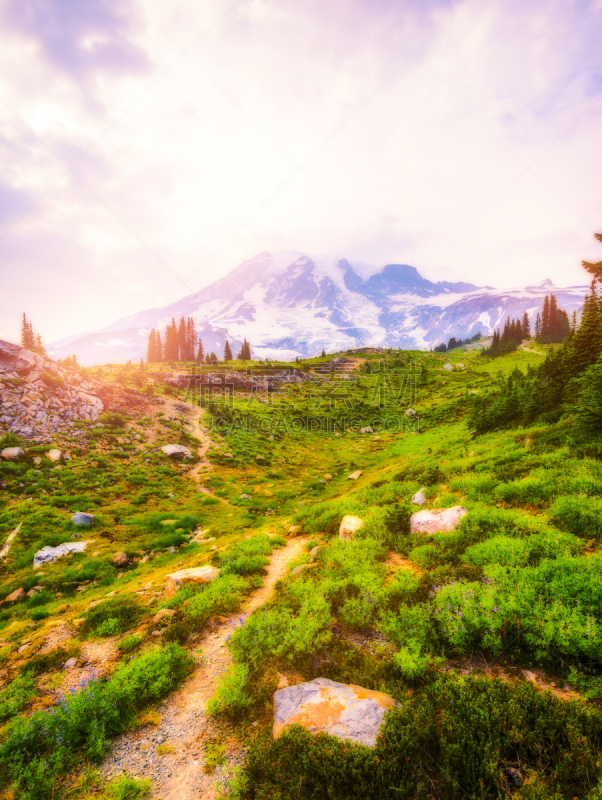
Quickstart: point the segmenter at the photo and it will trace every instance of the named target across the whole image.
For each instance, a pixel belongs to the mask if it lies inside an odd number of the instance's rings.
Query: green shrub
[[[103,758],[109,748],[109,737],[122,732],[133,722],[138,711],[148,704],[157,702],[168,694],[186,675],[193,661],[186,651],[177,645],[169,645],[162,649],[151,650],[118,667],[113,676],[105,684],[94,678],[78,693],[63,696],[59,704],[48,709],[35,712],[28,718],[16,717],[5,728],[3,742],[0,748],[0,780],[11,783],[16,796],[23,800],[49,800],[54,796],[56,777],[74,768],[80,758],[84,757],[97,762]]]
[[[541,800],[559,800],[584,795],[599,777],[598,754],[602,738],[602,717],[597,711],[575,702],[563,702],[525,683],[516,685],[495,679],[439,677],[418,694],[400,696],[401,707],[389,713],[374,750],[323,734],[312,734],[299,726],[285,729],[276,740],[267,732],[252,742],[245,771],[243,797],[288,800],[311,796],[312,800],[345,800],[356,797],[371,800],[393,797],[409,800],[426,800],[431,796],[443,800],[495,798],[508,794],[502,789],[505,765],[518,763],[528,782],[520,791],[520,797]]]
[[[599,538],[602,534],[602,499],[595,497],[559,497],[553,504],[549,512],[551,522],[562,530],[587,538]]]
[[[84,623],[81,629],[83,635],[110,636],[125,632],[133,627],[144,614],[143,609],[130,597],[119,597],[106,600],[86,613]]]
[[[126,636],[119,641],[117,646],[120,652],[125,653],[129,653],[135,650],[142,644],[143,640],[143,636],[134,634]]]
[[[0,722],[4,722],[21,711],[26,704],[32,700],[35,695],[34,675],[30,674],[24,674],[18,676],[5,685],[0,692]]]
[[[207,705],[207,712],[212,715],[221,714],[236,722],[240,717],[253,703],[253,699],[248,692],[248,686],[250,677],[248,665],[238,663],[230,666],[221,681],[215,694],[209,701]]]

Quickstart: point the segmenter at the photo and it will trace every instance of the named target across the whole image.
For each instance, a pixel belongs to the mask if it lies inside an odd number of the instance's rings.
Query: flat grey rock
[[[161,447],[161,451],[170,458],[177,460],[192,459],[193,457],[191,451],[183,445],[175,445],[172,444]]]
[[[71,519],[71,523],[79,525],[91,525],[95,518],[95,515],[83,512],[75,512]]]
[[[82,542],[71,542],[63,543],[55,547],[47,546],[35,553],[33,561],[33,567],[34,569],[46,563],[51,563],[70,552],[83,552],[87,547],[88,541]]]

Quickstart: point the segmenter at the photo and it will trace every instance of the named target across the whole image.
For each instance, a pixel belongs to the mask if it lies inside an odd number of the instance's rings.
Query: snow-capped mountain
[[[193,317],[206,351],[214,351],[220,358],[227,338],[236,352],[244,336],[251,342],[254,356],[287,359],[318,354],[324,348],[328,353],[365,346],[428,349],[453,336],[465,338],[478,332],[489,334],[509,317],[522,316],[526,310],[533,323],[547,293],[556,293],[558,305],[570,314],[582,306],[588,285],[557,288],[549,279],[533,286],[501,290],[466,283],[432,282],[422,277],[413,266],[392,263],[380,268],[336,257],[313,257],[299,252],[277,252],[259,253],[202,290],[161,309],[150,309],[122,319],[100,330],[54,342],[47,350],[54,359],[76,354],[82,364],[118,363],[146,357],[147,337],[152,327],[163,331],[172,318]]]

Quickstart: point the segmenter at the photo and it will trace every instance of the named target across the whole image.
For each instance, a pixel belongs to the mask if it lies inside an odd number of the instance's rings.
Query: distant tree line
[[[181,317],[178,325],[174,317],[164,332],[163,341],[159,330],[152,329],[148,337],[147,354],[148,363],[167,362],[191,362],[212,364],[218,362],[218,356],[213,352],[205,352],[202,341],[196,331],[194,319]],[[243,360],[251,360],[251,346],[245,337],[237,358]],[[233,360],[232,351],[228,340],[226,340],[223,360],[227,362]]]
[[[491,347],[484,349],[482,355],[493,358],[515,350],[525,340],[531,338],[529,318],[526,311],[523,316],[522,321],[518,318],[512,320],[508,317],[501,333],[497,328],[493,334]]]
[[[26,314],[23,313],[21,332],[21,341],[22,347],[35,352],[41,355],[45,355],[46,353],[40,334],[35,333],[31,324],[27,319]]]
[[[542,363],[528,369],[526,374],[517,369],[501,383],[499,391],[475,397],[470,424],[478,433],[502,427],[531,424],[535,419],[553,423],[566,413],[575,414],[585,428],[595,431],[602,432],[602,299],[597,292],[596,279],[602,282],[602,265],[589,265],[585,261],[584,266],[596,276],[585,299],[580,321],[577,326],[576,314],[561,347],[550,349]],[[602,242],[602,234],[596,234],[596,238]],[[543,336],[543,316],[540,336]],[[550,314],[552,305],[550,300],[548,308]]]
[[[434,348],[434,352],[438,352],[441,353],[446,352],[455,348],[473,343],[481,338],[481,333],[479,332],[471,337],[463,340],[452,337],[449,340],[447,344],[443,343]]]

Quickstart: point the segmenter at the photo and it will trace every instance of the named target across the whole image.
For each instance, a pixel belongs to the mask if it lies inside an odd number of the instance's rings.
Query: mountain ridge
[[[589,286],[556,287],[549,278],[530,286],[501,289],[464,282],[428,281],[414,266],[395,262],[379,267],[334,256],[313,256],[296,251],[264,251],[253,256],[199,291],[161,308],[147,309],[119,319],[101,329],[63,338],[48,346],[49,355],[58,359],[74,353],[83,365],[145,359],[148,334],[153,327],[163,331],[172,318],[192,316],[206,350],[221,354],[227,338],[235,351],[245,337],[252,343],[255,356],[290,360],[319,353],[368,346],[428,349],[452,337],[491,333],[508,316],[515,317],[527,312],[533,322],[546,294],[556,293],[559,306],[571,313],[580,308]]]

